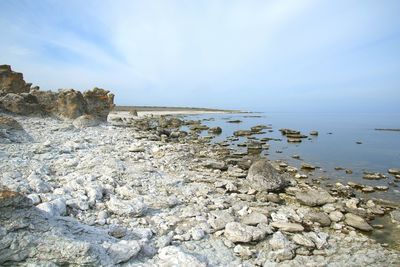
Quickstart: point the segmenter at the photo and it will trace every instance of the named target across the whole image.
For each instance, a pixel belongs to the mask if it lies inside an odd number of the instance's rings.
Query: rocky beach
[[[113,95],[109,91],[98,88],[82,93],[73,89],[45,92],[26,83],[20,73],[13,72],[9,66],[1,65],[0,73],[0,266],[268,266],[400,266],[400,251],[387,244],[379,243],[368,235],[386,226],[372,223],[374,219],[383,215],[390,216],[393,227],[400,227],[400,209],[392,203],[359,197],[355,193],[356,188],[339,183],[328,189],[306,180],[291,166],[260,156],[259,151],[266,144],[248,143],[246,152],[234,152],[223,144],[210,143],[210,137],[199,135],[202,130],[208,131],[210,136],[218,134],[223,130],[219,127],[209,128],[199,120],[187,120],[180,117],[150,112],[143,114],[134,111],[112,111],[114,107]],[[255,125],[250,129],[237,132],[235,136],[248,136],[269,128],[264,125]],[[302,138],[301,134],[284,129],[286,137],[295,142]],[[400,175],[400,169],[391,169],[392,175]],[[313,165],[304,165],[304,169],[312,169]]]

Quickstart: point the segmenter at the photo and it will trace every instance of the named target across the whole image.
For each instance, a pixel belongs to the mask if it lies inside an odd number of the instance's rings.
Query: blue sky
[[[106,88],[116,93],[116,104],[212,107],[270,111],[357,112],[400,112],[400,0],[347,0],[323,1],[319,0],[207,1],[132,1],[91,1],[1,0],[0,5],[0,64],[11,64],[15,70],[24,73],[26,80],[40,86],[44,89],[72,88],[86,90],[96,86]]]

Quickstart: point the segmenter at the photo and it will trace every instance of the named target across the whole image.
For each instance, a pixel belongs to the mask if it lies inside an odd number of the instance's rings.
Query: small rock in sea
[[[362,142],[360,141],[356,141],[356,144],[362,144]]]
[[[374,187],[370,186],[365,186],[361,191],[365,193],[370,193],[375,191]]]
[[[312,131],[311,130],[310,135],[314,136],[318,136],[319,132],[318,134],[318,131],[314,131],[316,130]]]
[[[354,172],[352,170],[348,169],[346,169],[345,172],[347,174],[351,174]]]
[[[295,178],[300,179],[306,179],[309,177],[305,174],[296,173]]]
[[[310,164],[305,163],[304,162],[301,166],[302,169],[309,170],[315,170],[316,168],[316,167]]]
[[[222,132],[222,128],[220,127],[213,127],[209,129],[208,132],[208,133],[213,134],[221,134]]]
[[[296,154],[291,156],[293,157],[292,158],[296,159],[300,159],[300,156]]]
[[[280,150],[276,150],[275,152],[279,154],[284,152]]]
[[[388,169],[388,173],[391,174],[396,175],[400,175],[400,169],[398,168],[390,168],[392,169]]]
[[[243,121],[239,120],[229,120],[226,122],[231,123],[240,123]]]
[[[386,177],[386,176],[380,173],[374,173],[368,172],[364,172],[363,179],[374,180],[385,179]]]
[[[375,186],[374,188],[377,190],[382,191],[386,191],[390,188],[387,186]]]

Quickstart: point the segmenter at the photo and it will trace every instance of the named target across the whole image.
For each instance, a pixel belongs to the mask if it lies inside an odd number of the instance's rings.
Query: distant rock
[[[250,186],[259,191],[264,191],[268,192],[281,190],[287,185],[287,181],[281,176],[267,160],[260,160],[253,163],[249,169],[248,174],[246,178],[250,185]]]

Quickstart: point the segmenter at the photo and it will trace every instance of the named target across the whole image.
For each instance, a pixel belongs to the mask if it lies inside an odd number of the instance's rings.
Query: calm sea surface
[[[400,180],[387,173],[388,168],[400,168],[400,132],[388,131],[376,131],[375,128],[400,128],[400,114],[344,114],[322,113],[255,113],[251,114],[213,114],[190,116],[186,116],[187,119],[201,119],[205,125],[212,127],[219,126],[223,129],[222,134],[214,138],[214,142],[224,141],[227,137],[232,136],[235,130],[246,130],[253,126],[261,124],[273,126],[273,133],[266,130],[266,134],[252,135],[258,138],[267,137],[283,139],[280,141],[269,141],[270,148],[264,152],[271,160],[283,160],[293,166],[300,167],[303,162],[308,163],[322,168],[310,174],[316,178],[321,176],[330,178],[328,182],[333,183],[338,181],[345,184],[349,181],[371,186],[382,185],[389,186],[389,191],[371,193],[370,196],[393,200],[400,203]],[[319,136],[303,139],[302,143],[296,144],[287,143],[286,138],[279,133],[279,128],[288,128],[300,131],[307,136],[311,130],[318,130]],[[364,171],[384,173],[388,178],[380,180],[366,180],[362,178]],[[245,142],[247,138],[243,137],[238,142],[232,142],[231,148],[240,150],[237,144]],[[353,170],[353,174],[347,174],[343,171],[336,171],[335,166]],[[243,122],[236,124],[228,123],[227,121],[239,119]],[[300,155],[301,160],[292,159],[293,154]],[[205,130],[201,135],[208,135]],[[283,151],[277,154],[276,151]],[[362,144],[355,143],[360,141]]]

